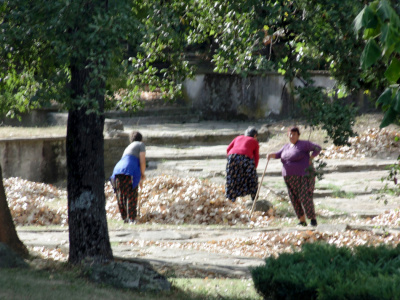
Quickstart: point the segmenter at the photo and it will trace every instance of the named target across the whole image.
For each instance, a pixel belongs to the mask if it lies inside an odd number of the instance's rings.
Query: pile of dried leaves
[[[239,224],[251,226],[267,226],[274,218],[274,211],[270,209],[269,213],[254,212],[250,221],[249,218],[250,211],[244,205],[244,199],[238,198],[237,202],[233,203],[225,199],[224,186],[193,178],[181,178],[170,176],[159,176],[145,181],[140,198],[140,214],[139,223],[185,224],[201,224],[208,225],[212,224],[231,225]],[[51,185],[32,182],[18,178],[9,178],[4,181],[9,207],[15,223],[19,226],[28,225],[67,225],[67,197],[66,192]],[[393,227],[400,226],[400,211],[397,209],[388,211],[383,214],[368,220],[363,220],[363,224]],[[107,219],[121,220],[120,214],[111,184],[107,183],[105,187]],[[281,220],[291,224],[292,219]]]
[[[251,219],[249,219],[250,211],[245,207],[244,199],[239,199],[234,203],[226,199],[223,185],[214,184],[207,181],[194,178],[182,178],[166,175],[162,175],[146,180],[140,195],[140,217],[136,220],[140,223],[183,224],[202,224],[206,225],[215,224],[223,224],[227,225],[246,224],[267,225],[273,218],[274,211],[270,210],[268,213],[254,212]],[[112,193],[108,193],[106,211],[107,209],[107,218],[120,220],[120,216],[115,198]],[[106,187],[106,191],[110,189],[112,192],[112,187]]]
[[[140,195],[140,218],[136,219],[140,223],[185,224],[223,224],[227,225],[244,224],[263,226],[267,225],[273,218],[274,211],[271,209],[268,213],[254,212],[250,221],[250,211],[245,207],[243,198],[234,203],[225,199],[223,186],[193,178],[180,178],[165,175],[146,180]],[[36,183],[17,178],[9,178],[4,180],[5,187],[10,210],[16,225],[67,225],[67,200],[66,192],[58,189],[54,186],[41,183]],[[111,185],[107,183],[105,187],[107,219],[121,220],[115,196]]]
[[[374,157],[378,155],[394,153],[400,153],[400,133],[394,130],[371,128],[357,136],[349,139],[349,146],[336,146],[332,145],[320,153],[324,158],[339,159],[348,159],[357,158]]]
[[[67,225],[67,192],[59,189],[52,185],[24,180],[20,178],[6,178],[3,182],[11,214],[16,225]],[[57,201],[61,199],[66,201]],[[63,202],[63,206],[59,204]]]

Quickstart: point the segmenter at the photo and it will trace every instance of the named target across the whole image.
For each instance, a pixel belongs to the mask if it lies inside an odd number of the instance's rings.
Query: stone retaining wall
[[[214,73],[198,74],[192,79],[185,80],[184,85],[185,102],[197,111],[201,113],[203,119],[208,120],[258,120],[270,117],[277,117],[282,118],[291,117],[296,111],[296,100],[292,92],[295,87],[304,85],[300,80],[296,79],[292,82],[287,82],[282,75],[274,72],[263,73],[263,76],[255,75],[250,75],[245,78],[234,74],[218,74]],[[328,89],[332,89],[336,83],[331,77],[328,72],[313,72],[312,78],[314,81],[314,86],[319,86]],[[359,93],[346,98],[346,102],[355,104],[362,111],[369,110],[371,107],[366,96],[360,91]]]
[[[35,138],[24,138],[0,139],[0,161],[2,168],[3,178],[18,177],[28,180],[38,182],[53,183],[65,181],[67,179],[66,158],[66,139],[63,135],[59,137]],[[106,138],[104,142],[104,152],[105,178],[109,178],[116,163],[120,158],[124,150],[129,143],[128,137],[119,137],[117,138]]]

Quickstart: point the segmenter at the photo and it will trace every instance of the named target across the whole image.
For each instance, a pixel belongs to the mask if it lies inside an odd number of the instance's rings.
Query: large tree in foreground
[[[1,242],[7,245],[22,257],[28,257],[28,250],[18,237],[8,205],[4,188],[3,184],[2,171],[0,165],[0,242]]]
[[[24,108],[44,105],[48,100],[56,101],[68,110],[67,141],[66,145],[68,180],[68,210],[70,245],[69,261],[75,264],[87,259],[97,262],[106,262],[113,258],[108,233],[105,207],[104,184],[104,144],[103,135],[105,99],[113,100],[114,92],[122,88],[124,92],[119,95],[117,104],[124,108],[133,108],[136,104],[134,96],[138,93],[136,82],[146,81],[149,87],[158,86],[163,91],[172,95],[175,88],[174,81],[180,81],[179,75],[185,68],[184,63],[176,57],[173,50],[180,47],[179,17],[174,18],[174,9],[180,7],[171,2],[168,8],[158,1],[117,1],[101,0],[73,1],[63,0],[47,1],[14,0],[0,2],[0,38],[2,45],[0,52],[0,101],[3,111],[7,110],[11,116]],[[155,64],[165,65],[162,70],[151,67]]]
[[[3,99],[10,96],[17,103],[43,101],[51,98],[64,103],[69,112],[67,131],[68,206],[70,233],[70,262],[77,263],[86,257],[102,263],[113,258],[108,233],[105,210],[104,183],[103,144],[102,134],[104,121],[102,114],[104,105],[105,71],[109,68],[111,54],[113,50],[112,43],[119,42],[110,35],[104,41],[102,33],[108,29],[107,24],[108,1],[69,2],[65,1],[17,1],[3,2],[2,11],[1,35],[3,44],[2,58]]]

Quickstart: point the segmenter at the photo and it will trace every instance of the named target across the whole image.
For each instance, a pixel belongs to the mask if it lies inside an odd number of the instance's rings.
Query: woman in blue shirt
[[[129,138],[131,143],[125,150],[120,160],[116,165],[110,179],[115,191],[121,216],[126,223],[134,221],[137,215],[138,187],[145,178],[146,161],[145,154],[145,146],[143,142],[141,133],[137,132],[132,132]]]

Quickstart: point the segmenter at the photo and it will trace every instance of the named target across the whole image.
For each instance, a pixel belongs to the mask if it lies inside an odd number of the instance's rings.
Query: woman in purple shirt
[[[308,173],[309,168],[313,166],[312,161],[321,151],[321,147],[318,145],[309,141],[299,140],[300,132],[297,127],[290,128],[289,135],[290,143],[286,144],[278,152],[269,154],[267,155],[267,159],[273,158],[278,159],[280,158],[283,165],[282,172],[288,191],[289,196],[297,216],[300,222],[298,225],[307,226],[305,214],[311,221],[311,226],[317,226],[315,211],[313,200],[313,195],[315,183],[315,176]]]

